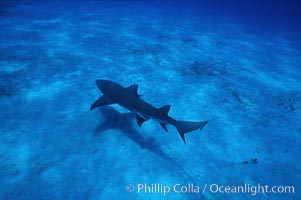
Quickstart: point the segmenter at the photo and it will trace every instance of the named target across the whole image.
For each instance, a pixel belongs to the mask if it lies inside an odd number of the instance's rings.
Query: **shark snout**
[[[96,84],[99,89],[99,90],[103,91],[107,88],[109,87],[111,81],[106,80],[102,79],[98,79],[97,81],[96,79]]]

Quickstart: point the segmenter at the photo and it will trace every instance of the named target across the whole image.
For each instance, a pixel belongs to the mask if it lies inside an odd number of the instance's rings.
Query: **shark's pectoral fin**
[[[163,112],[164,114],[168,115],[168,113],[170,109],[170,105],[166,105],[164,106],[160,108],[159,107],[159,111]]]
[[[136,120],[139,127],[141,127],[144,122],[148,120],[147,118],[143,118],[141,115],[137,114],[136,115]]]
[[[108,97],[104,95],[99,98],[91,105],[90,110],[91,111],[97,107],[105,106],[107,105],[114,104],[114,102]]]
[[[132,85],[126,88],[129,92],[137,96],[137,97],[141,97],[140,96],[138,93],[138,86],[139,85],[135,84],[133,85]]]
[[[167,132],[168,132],[168,130],[165,123],[160,123],[161,127]]]

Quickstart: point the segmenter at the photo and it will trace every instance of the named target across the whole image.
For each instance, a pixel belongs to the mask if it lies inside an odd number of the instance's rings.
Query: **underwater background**
[[[137,1],[125,2],[111,1],[87,2],[57,1],[53,2],[1,1],[0,10],[0,199],[301,199],[300,189],[301,183],[301,148],[300,144],[301,128],[301,97],[300,4],[292,1],[256,1],[150,2]],[[149,120],[139,129],[134,114],[116,105],[100,108],[90,112],[89,107],[101,94],[94,83],[99,78],[112,80],[126,87],[137,83],[143,99],[156,107],[171,104],[170,116],[180,120],[202,121],[209,120],[203,131],[195,131],[186,135],[187,145],[183,143],[174,127],[168,125],[169,133],[165,132],[155,120]],[[250,192],[230,193],[215,191],[216,186],[256,186],[258,185],[281,186],[277,192]],[[283,191],[284,186],[294,186],[294,191]],[[170,187],[171,191],[165,194],[159,189]],[[149,187],[138,191],[138,186]],[[193,183],[193,191],[187,191]]]

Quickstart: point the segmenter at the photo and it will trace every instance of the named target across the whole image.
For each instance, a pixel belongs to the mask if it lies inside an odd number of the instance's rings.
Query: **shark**
[[[151,119],[158,121],[162,128],[167,132],[168,132],[166,125],[171,125],[175,127],[184,143],[186,144],[185,134],[197,130],[202,130],[208,121],[193,122],[189,121],[184,121],[176,120],[168,115],[171,106],[167,105],[157,108],[143,100],[138,93],[138,85],[134,84],[127,87],[124,87],[121,85],[112,81],[103,79],[99,79],[95,81],[98,88],[103,94],[90,106],[90,111],[91,111],[98,107],[107,106],[114,104],[117,104],[132,112],[136,113],[136,120],[139,127],[141,127],[143,123]]]

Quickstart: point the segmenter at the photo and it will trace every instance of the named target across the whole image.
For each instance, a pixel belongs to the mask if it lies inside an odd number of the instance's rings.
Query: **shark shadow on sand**
[[[135,114],[133,113],[123,113],[125,114],[120,113],[110,106],[106,106],[99,110],[103,116],[105,120],[99,124],[95,131],[95,134],[99,134],[107,130],[114,129],[118,130],[128,138],[137,144],[140,148],[145,149],[154,154],[160,158],[164,161],[163,165],[169,169],[174,169],[179,177],[183,176],[185,183],[195,183],[200,182],[196,179],[191,176],[182,168],[180,164],[176,162],[176,161],[161,150],[159,146],[156,142],[155,138],[151,137],[149,138],[145,138],[137,131],[133,125],[132,120],[134,120]]]
[[[143,149],[147,149],[153,152],[157,148],[157,151],[159,148],[155,147],[156,143],[156,142],[155,138],[145,138],[138,132],[137,131],[132,124],[132,120],[135,119],[135,114],[130,112],[128,113],[120,113],[117,111],[112,107],[108,106],[109,107],[104,107],[100,110],[105,120],[96,128],[95,133],[96,134],[98,134],[107,130],[114,129],[121,131],[124,135],[139,145],[139,147]]]

